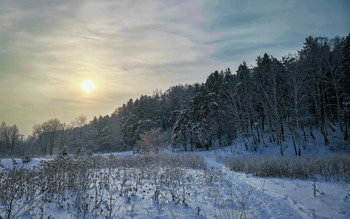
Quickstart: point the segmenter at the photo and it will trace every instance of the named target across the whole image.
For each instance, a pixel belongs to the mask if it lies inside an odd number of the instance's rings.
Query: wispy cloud
[[[269,0],[265,1],[254,0],[248,1],[221,1],[199,0],[203,8],[203,15],[206,20],[202,27],[209,31],[219,31],[224,33],[218,40],[207,42],[211,44],[217,45],[212,57],[219,60],[245,60],[250,61],[255,57],[264,52],[268,52],[278,57],[284,55],[287,51],[294,52],[301,46],[307,36],[322,36],[333,37],[337,35],[343,36],[347,35],[350,29],[350,2],[345,0],[338,0],[334,1],[320,0],[302,1],[298,0],[282,1]]]
[[[252,61],[263,52],[269,52],[277,57],[299,47],[307,35],[345,35],[349,29],[349,3],[345,1],[300,1],[295,0],[281,3],[280,1],[252,1],[170,0],[166,1],[120,0],[104,0],[46,1],[42,0],[24,1],[2,0],[0,10],[0,119],[20,126],[22,132],[29,134],[33,125],[55,116],[67,122],[82,113],[91,118],[95,115],[110,113],[131,97],[135,98],[142,94],[150,94],[157,88],[165,90],[171,85],[204,81],[209,73],[229,67],[234,69],[243,60]],[[96,90],[89,95],[81,92],[80,83],[87,78],[96,82]]]
[[[210,70],[209,65],[206,72],[190,72],[181,70],[181,63],[206,63],[214,48],[211,44],[207,46],[204,42],[217,39],[219,35],[214,33],[207,33],[199,27],[203,21],[199,6],[196,2],[128,1],[92,1],[60,2],[5,2],[7,11],[0,13],[3,20],[1,27],[1,50],[0,57],[2,68],[0,72],[0,92],[6,94],[1,97],[2,102],[9,102],[1,110],[1,120],[12,120],[21,124],[15,117],[34,117],[39,122],[51,117],[68,118],[73,119],[76,115],[85,114],[90,116],[110,113],[129,98],[138,96],[143,93],[150,94],[156,88],[165,89],[174,84],[204,80],[206,75]],[[96,91],[88,96],[80,91],[80,82],[85,79],[92,79],[96,84]],[[29,130],[33,124],[26,124],[25,133]],[[165,68],[169,65],[177,65],[179,68]],[[160,73],[159,69],[167,70]]]

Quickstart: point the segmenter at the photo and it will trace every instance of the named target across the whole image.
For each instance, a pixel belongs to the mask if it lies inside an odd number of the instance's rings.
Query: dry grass
[[[206,163],[203,157],[196,155],[177,155],[162,153],[158,154],[140,155],[118,156],[110,155],[109,157],[99,156],[94,156],[89,158],[95,168],[111,168],[126,167],[130,168],[145,167],[153,166],[168,167],[175,167],[197,169],[206,169]]]
[[[311,178],[315,176],[321,177],[326,180],[332,180],[350,182],[350,156],[340,155],[325,157],[263,157],[241,156],[234,155],[222,158],[223,163],[229,167],[232,171],[241,171],[258,176],[265,177],[299,178]]]

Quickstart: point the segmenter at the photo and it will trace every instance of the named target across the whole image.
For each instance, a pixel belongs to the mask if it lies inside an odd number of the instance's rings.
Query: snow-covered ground
[[[343,182],[316,182],[316,187],[319,191],[315,197],[313,193],[313,180],[288,179],[274,178],[264,178],[252,176],[237,172],[231,171],[215,160],[214,156],[208,156],[208,153],[203,153],[206,158],[208,165],[211,166],[222,169],[228,179],[234,184],[247,187],[251,186],[254,190],[256,198],[251,200],[257,208],[256,218],[350,218],[350,185]]]
[[[133,196],[122,196],[122,188],[118,183],[123,183],[122,179],[116,178],[114,182],[116,186],[114,197],[120,197],[115,205],[119,206],[115,216],[119,218],[234,218],[238,217],[257,218],[350,218],[350,184],[342,182],[334,182],[316,181],[316,187],[318,191],[315,198],[313,188],[314,184],[313,180],[270,178],[263,178],[232,171],[219,161],[217,155],[238,149],[234,147],[230,147],[223,150],[192,152],[186,152],[204,157],[207,164],[207,170],[186,168],[181,174],[181,182],[177,185],[171,185],[171,180],[167,188],[175,190],[171,191],[178,196],[173,199],[170,192],[164,190],[164,184],[157,186],[157,180],[167,175],[173,181],[171,174],[175,173],[170,169],[160,168],[157,176],[153,175],[142,179],[137,183],[131,180],[128,188],[132,190]],[[41,210],[36,210],[29,214],[23,214],[23,218],[31,217],[35,218],[42,213],[45,217],[58,218],[73,218],[77,216],[67,211],[67,206],[59,207],[53,203],[46,203]],[[16,159],[20,166],[28,168],[38,165],[43,159],[33,159],[29,164],[21,164],[21,159]],[[13,167],[11,159],[2,159],[0,170]],[[130,152],[120,154],[112,154],[119,156],[132,156]],[[130,173],[135,174],[135,170],[130,169]],[[101,197],[108,193],[100,192]],[[180,156],[184,153],[180,152],[176,155]],[[135,183],[136,187],[129,187]],[[4,217],[4,211],[0,215]],[[106,199],[104,204],[108,204]]]
[[[0,171],[6,168],[13,168],[14,166],[14,164],[13,160],[15,161],[15,166],[18,168],[22,167],[27,168],[32,168],[39,165],[41,161],[46,161],[53,158],[34,158],[28,163],[22,163],[22,159],[17,158],[13,159],[11,159],[5,158],[6,159],[1,159],[0,170]]]

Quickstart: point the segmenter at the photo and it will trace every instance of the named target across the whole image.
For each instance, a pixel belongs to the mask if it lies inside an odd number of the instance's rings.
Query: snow
[[[186,191],[191,194],[186,196],[185,204],[172,201],[169,191],[160,190],[161,197],[158,204],[155,200],[154,192],[156,188],[154,178],[142,179],[138,188],[143,188],[135,191],[135,195],[128,199],[121,196],[117,204],[120,208],[116,215],[123,218],[226,218],[242,216],[242,209],[245,208],[245,216],[252,218],[350,218],[350,185],[343,182],[336,182],[316,181],[316,187],[320,191],[315,197],[313,193],[313,180],[270,178],[263,178],[232,171],[217,160],[222,154],[235,153],[247,153],[244,151],[235,146],[209,151],[183,152],[174,153],[180,156],[185,153],[198,155],[204,157],[207,165],[207,170],[194,169],[186,168],[183,173],[190,181],[184,185],[189,186]],[[57,207],[54,203],[48,203],[43,206],[43,213],[45,217],[62,218],[75,218],[65,210]],[[34,158],[28,164],[23,164],[20,159],[15,159],[19,163],[17,167],[33,168],[48,158]],[[6,168],[13,168],[13,163],[11,159],[1,159],[1,164]],[[104,154],[104,158],[111,155],[124,156],[133,156],[131,152]],[[30,214],[33,218],[41,214],[39,209]],[[118,186],[116,193],[121,193],[122,187]],[[132,186],[136,181],[129,181]],[[22,218],[29,217],[26,213]],[[161,171],[167,171],[164,167]],[[0,211],[0,217],[4,215]],[[130,169],[130,173],[135,170]],[[96,218],[104,218],[100,216]]]
[[[324,138],[322,134],[319,129],[315,128],[311,129],[315,139],[313,139],[310,134],[310,128],[304,128],[306,135],[306,142],[304,139],[304,135],[302,131],[299,131],[298,133],[300,137],[301,149],[301,156],[326,156],[333,155],[339,153],[345,153],[350,154],[349,142],[343,140],[342,132],[340,131],[340,127],[334,125],[335,132],[330,131],[328,135],[329,141],[328,145],[324,145]],[[237,139],[236,137],[230,146],[224,147],[218,146],[218,141],[214,147],[220,152],[231,153],[241,155],[257,156],[262,155],[273,155],[280,156],[280,147],[276,145],[276,142],[271,142],[270,135],[266,132],[261,138],[261,142],[258,144],[256,153],[251,151],[253,151],[254,141],[252,136],[245,138],[249,147],[249,151],[246,151],[243,140],[238,133]],[[284,156],[295,156],[292,138],[289,131],[285,130],[284,140],[285,139],[282,143],[284,150]],[[298,148],[298,142],[297,145]]]
[[[37,166],[41,163],[40,162],[52,159],[54,158],[32,158],[30,162],[28,163],[22,163],[22,159],[16,158],[12,159],[6,158],[5,159],[1,159],[0,171],[1,171],[6,168],[10,168],[10,169],[14,167],[14,164],[13,161],[14,159],[17,164],[15,164],[15,165],[17,168],[21,168],[22,167],[31,169],[32,168],[35,166]]]
[[[258,210],[257,218],[350,218],[350,185],[342,182],[316,182],[317,189],[322,193],[314,197],[313,192],[313,180],[286,179],[274,178],[262,178],[244,174],[228,170],[225,166],[221,166],[226,172],[226,177],[230,178],[232,183],[239,185],[248,185],[252,187],[258,195],[260,207],[256,210]],[[213,158],[207,158],[207,163],[216,167],[220,166]]]

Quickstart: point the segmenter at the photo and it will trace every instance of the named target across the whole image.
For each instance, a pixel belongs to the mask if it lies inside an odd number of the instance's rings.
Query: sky
[[[232,0],[94,0],[62,0],[58,1],[46,0],[0,0],[0,120],[12,125],[16,124],[22,134],[28,135],[32,133],[32,127],[52,118],[57,118],[68,123],[81,115],[86,115],[89,120],[96,116],[110,114],[129,99],[151,94],[157,89],[164,91],[173,85],[203,82],[211,72],[229,67],[233,72],[244,61],[253,66],[257,56],[266,53],[278,58],[298,51],[308,35],[331,37],[348,35],[350,30],[350,1],[346,0],[265,0],[248,0],[244,1]],[[81,83],[86,80],[91,80],[95,85],[95,89],[88,93],[81,90]]]

